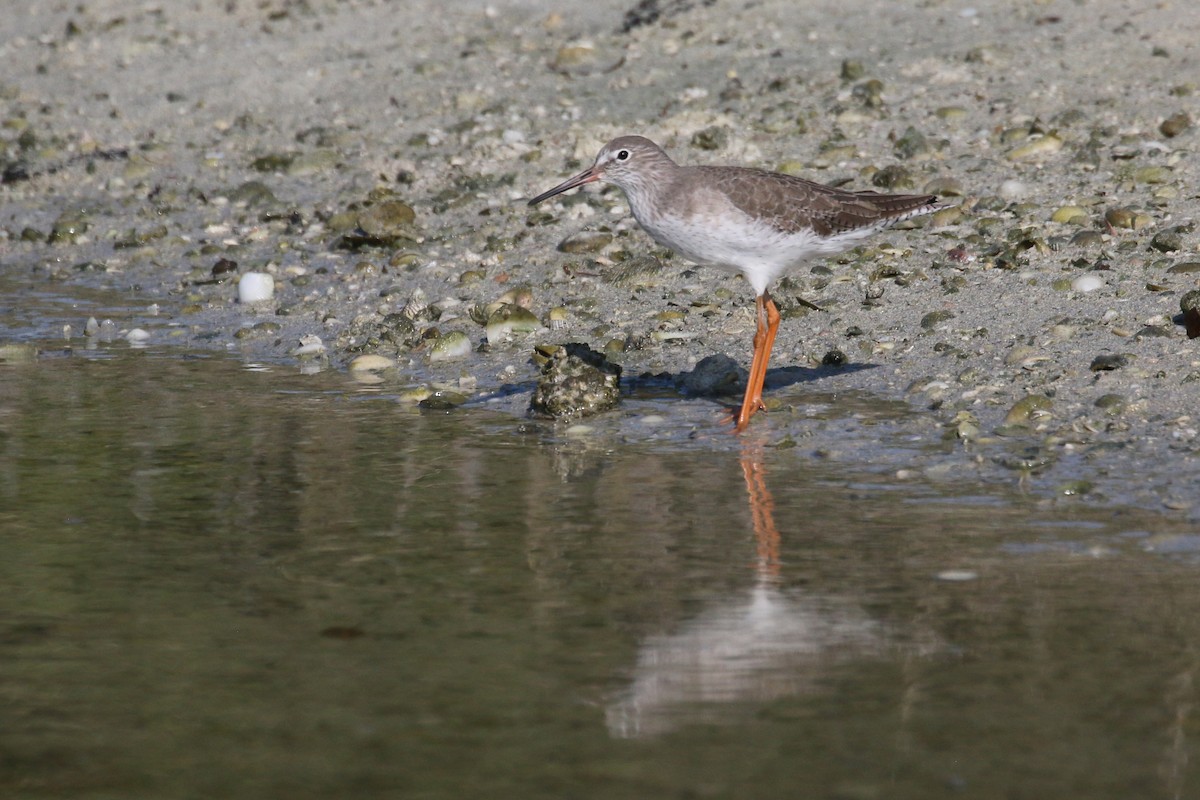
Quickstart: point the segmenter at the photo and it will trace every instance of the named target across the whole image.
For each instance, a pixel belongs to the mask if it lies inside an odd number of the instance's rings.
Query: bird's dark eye
[[[624,149],[617,152],[616,159],[619,161],[625,161],[629,159],[630,155],[629,151]]]

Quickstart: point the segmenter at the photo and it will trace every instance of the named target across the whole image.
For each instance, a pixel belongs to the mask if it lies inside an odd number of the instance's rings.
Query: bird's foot
[[[748,426],[753,415],[758,412],[767,412],[767,408],[761,397],[756,400],[744,404],[738,407],[726,407],[726,418],[728,422],[733,424],[733,433],[743,433]]]

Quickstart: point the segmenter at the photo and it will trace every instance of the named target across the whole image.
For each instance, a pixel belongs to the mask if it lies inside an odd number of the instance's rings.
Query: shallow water
[[[625,413],[662,417],[638,436],[580,435],[481,406],[423,413],[333,371],[315,375],[180,350],[133,350],[123,344],[46,352],[35,363],[0,366],[0,764],[0,796],[23,798],[501,797],[1180,798],[1197,795],[1195,676],[1200,663],[1200,547],[1196,530],[1149,512],[1041,501],[967,482],[921,483],[814,459],[806,452],[723,435],[690,437],[673,418],[684,402],[635,398]]]

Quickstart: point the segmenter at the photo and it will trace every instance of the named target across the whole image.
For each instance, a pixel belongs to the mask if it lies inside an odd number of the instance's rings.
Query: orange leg
[[[746,428],[752,415],[759,410],[765,410],[762,398],[762,390],[770,357],[780,320],[778,309],[768,293],[764,292],[756,298],[757,324],[754,340],[754,352],[745,395],[742,406],[736,416],[736,431],[741,432]]]

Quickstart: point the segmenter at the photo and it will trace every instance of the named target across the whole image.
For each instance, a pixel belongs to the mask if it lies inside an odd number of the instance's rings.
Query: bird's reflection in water
[[[850,600],[783,589],[780,538],[774,519],[774,502],[766,482],[761,446],[745,444],[740,458],[758,550],[755,584],[745,592],[732,595],[682,624],[675,633],[651,636],[641,645],[631,687],[605,710],[610,734],[624,738],[654,736],[688,723],[733,721],[758,703],[818,690],[818,680],[840,662],[878,652],[886,645],[882,628]]]

